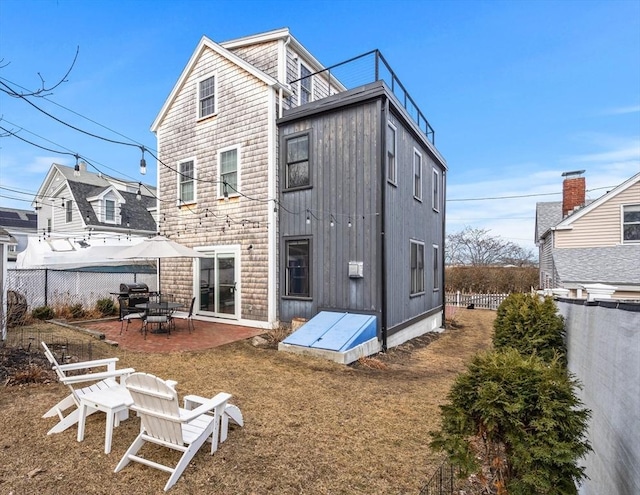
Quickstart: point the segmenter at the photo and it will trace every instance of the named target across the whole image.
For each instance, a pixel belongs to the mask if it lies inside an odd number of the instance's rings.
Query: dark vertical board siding
[[[379,311],[377,249],[376,232],[379,190],[378,177],[378,147],[379,105],[374,101],[318,116],[312,119],[280,126],[283,136],[311,128],[312,189],[282,193],[281,228],[281,236],[311,235],[312,241],[312,301],[281,300],[281,320],[287,321],[296,316],[309,318],[322,309],[333,309],[341,311]],[[350,279],[348,275],[349,261],[364,261],[365,271],[364,279]],[[306,208],[312,211],[311,225],[306,225]],[[336,224],[330,227],[331,214]],[[352,228],[347,227],[351,218]],[[285,164],[281,159],[280,168]]]

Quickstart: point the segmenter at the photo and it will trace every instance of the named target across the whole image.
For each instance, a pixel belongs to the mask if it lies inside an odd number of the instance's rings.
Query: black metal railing
[[[428,482],[423,486],[418,495],[453,495],[456,488],[458,471],[448,460],[445,460],[439,467]]]
[[[435,145],[435,132],[424,115],[381,53],[376,49],[295,80],[289,82],[294,91],[294,95],[290,96],[287,101],[290,108],[297,106],[301,103],[299,95],[300,86],[311,87],[313,92],[310,101],[321,99],[369,83],[381,80],[385,82],[413,120],[431,143]],[[315,84],[311,85],[303,85],[299,83],[311,77]]]

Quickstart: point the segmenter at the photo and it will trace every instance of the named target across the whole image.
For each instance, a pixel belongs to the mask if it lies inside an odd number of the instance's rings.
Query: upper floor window
[[[104,221],[107,222],[115,222],[115,200],[105,199],[104,204]]]
[[[434,167],[432,175],[432,207],[434,211],[439,211],[440,207],[440,174]]]
[[[288,189],[310,186],[309,146],[309,134],[307,133],[285,139],[285,146],[286,168],[285,175],[286,181],[285,188]]]
[[[300,105],[302,105],[312,101],[312,78],[310,69],[301,63],[300,66],[300,92],[299,99]]]
[[[411,240],[410,243],[410,294],[413,295],[423,293],[425,289],[424,274],[424,245],[423,243]]]
[[[285,240],[286,267],[285,295],[293,297],[310,297],[310,239],[305,239]]]
[[[218,155],[219,163],[219,181],[218,196],[228,197],[230,195],[236,195],[239,191],[239,183],[238,179],[239,175],[239,150],[237,146],[229,149],[221,150]]]
[[[422,201],[422,156],[418,150],[414,149],[413,168],[414,179],[413,182],[413,195],[416,200]]]
[[[389,122],[387,129],[387,180],[392,183],[395,184],[397,180],[397,171],[396,154],[397,150],[396,127]]]
[[[623,206],[623,243],[629,243],[640,242],[640,204],[636,205],[627,205]]]
[[[195,176],[195,164],[194,160],[187,160],[189,161],[180,162],[178,166],[178,200],[184,203],[190,203],[195,201],[196,197],[196,187],[194,178]]]
[[[216,80],[215,75],[199,81],[198,86],[199,111],[198,116],[200,118],[204,118],[208,116],[216,114],[216,94],[215,87]]]
[[[67,223],[72,222],[73,218],[73,205],[72,201],[68,200],[65,205],[66,207],[66,221]]]

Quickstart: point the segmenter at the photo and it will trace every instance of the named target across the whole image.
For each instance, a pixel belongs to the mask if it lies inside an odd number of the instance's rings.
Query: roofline
[[[325,69],[325,66],[316,59],[291,33],[288,27],[235,39],[220,43],[221,46],[228,49],[238,48],[258,43],[262,43],[271,41],[290,40],[289,46],[293,48],[317,71]]]
[[[637,183],[640,182],[640,172],[639,172],[600,197],[567,217],[557,224],[554,229],[559,230],[569,228],[573,222],[598,207],[605,202],[616,196]]]
[[[278,81],[234,54],[224,47],[203,35],[169,95],[165,101],[160,111],[152,123],[150,130],[155,133],[166,114],[169,108],[173,103],[177,95],[184,85],[187,79],[201,55],[206,48],[210,49],[246,71],[267,85],[267,86],[285,89],[287,88]]]

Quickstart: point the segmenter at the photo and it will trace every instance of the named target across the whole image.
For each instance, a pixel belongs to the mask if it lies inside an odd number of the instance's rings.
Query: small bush
[[[55,317],[55,311],[49,306],[41,306],[33,309],[32,314],[33,318],[41,320],[46,320],[51,319]]]
[[[69,309],[70,316],[74,319],[80,319],[85,317],[86,313],[81,303],[76,303],[78,304],[73,304]]]
[[[95,309],[100,315],[104,317],[114,315],[116,312],[116,307],[113,299],[109,298],[102,298],[97,301]]]
[[[509,295],[498,308],[494,325],[493,345],[497,349],[512,348],[517,350],[524,355],[536,354],[549,363],[559,355],[562,362],[566,364],[566,354],[564,318],[558,314],[554,301],[549,297],[542,299],[538,295],[530,294],[515,293]]]

